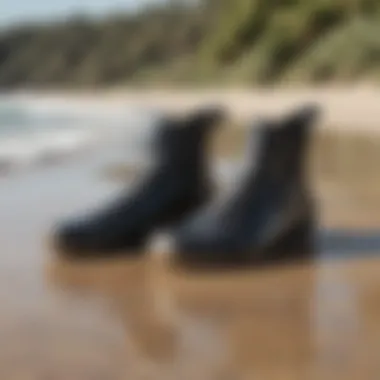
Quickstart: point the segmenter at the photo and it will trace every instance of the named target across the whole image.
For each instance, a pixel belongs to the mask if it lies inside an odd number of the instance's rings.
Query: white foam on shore
[[[126,152],[125,160],[134,159],[145,154],[147,141],[158,115],[146,110],[129,109],[120,105],[118,107],[95,104],[83,103],[79,101],[70,103],[36,99],[11,101],[0,97],[0,170],[7,169],[23,168],[42,163],[54,161],[89,148],[94,148],[108,144]]]

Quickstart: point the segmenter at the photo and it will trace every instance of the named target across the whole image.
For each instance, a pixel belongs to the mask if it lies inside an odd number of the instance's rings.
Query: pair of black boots
[[[305,173],[305,158],[311,130],[318,112],[317,107],[309,106],[298,110],[280,120],[267,120],[252,128],[249,136],[257,149],[248,148],[248,161],[245,175],[232,194],[222,201],[213,202],[211,198],[213,189],[208,176],[205,153],[207,143],[212,130],[226,117],[222,109],[204,109],[183,118],[167,119],[159,126],[153,143],[155,166],[135,189],[94,215],[63,226],[57,230],[55,242],[63,256],[75,258],[88,258],[118,254],[135,255],[142,253],[151,234],[158,229],[170,227],[173,233],[177,262],[192,265],[234,265],[252,262],[257,263],[295,259],[311,251],[312,245],[314,214],[313,204],[307,184]]]

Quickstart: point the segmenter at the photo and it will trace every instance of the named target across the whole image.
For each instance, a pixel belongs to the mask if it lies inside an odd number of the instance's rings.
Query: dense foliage
[[[74,17],[67,21],[47,24],[18,25],[0,32],[0,87],[29,86],[100,86],[131,83],[207,82],[226,83],[275,83],[286,79],[308,81],[345,80],[380,77],[380,0],[205,0],[198,3],[171,0],[170,6],[152,6],[135,13],[110,16],[102,20],[94,20],[81,17]]]

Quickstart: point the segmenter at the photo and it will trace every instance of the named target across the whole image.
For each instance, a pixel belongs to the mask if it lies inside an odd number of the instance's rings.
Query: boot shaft
[[[272,180],[280,184],[287,182],[303,183],[305,179],[306,159],[311,136],[312,128],[318,114],[318,109],[313,106],[309,106],[295,112],[279,121],[263,121],[258,128],[254,128],[251,134],[251,145],[255,145],[256,149],[254,155],[255,171],[254,176],[258,176]],[[252,159],[252,146],[248,149]]]
[[[161,120],[152,144],[153,158],[155,165],[170,173],[184,177],[196,177],[205,175],[207,170],[207,147],[211,133],[214,129],[224,117],[222,110],[214,108],[201,110],[184,118],[176,119],[169,119]]]

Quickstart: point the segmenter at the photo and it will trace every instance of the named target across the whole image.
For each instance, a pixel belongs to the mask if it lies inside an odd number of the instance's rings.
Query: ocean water
[[[50,102],[46,100],[30,99],[8,99],[0,96],[0,171],[5,168],[7,172],[50,162],[56,162],[88,149],[95,149],[106,146],[123,155],[123,159],[128,161],[141,161],[146,159],[149,139],[158,119],[159,115],[151,110],[139,110],[126,107],[104,105],[76,102]]]

